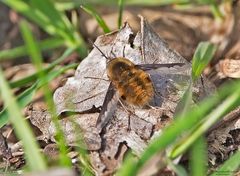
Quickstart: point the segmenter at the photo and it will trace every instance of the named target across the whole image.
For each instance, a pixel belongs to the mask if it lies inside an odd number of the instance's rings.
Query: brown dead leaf
[[[57,144],[53,143],[55,144],[50,144],[46,145],[43,151],[43,153],[47,156],[48,160],[52,162],[53,161],[59,159],[59,152]]]
[[[82,144],[81,147],[86,148],[86,147],[90,150],[98,150],[101,146],[101,141],[100,137],[95,128],[97,116],[98,114],[95,113],[91,114],[76,115],[70,118],[70,117],[59,120],[62,127],[63,132],[64,132],[67,143],[70,146],[76,146],[76,141],[80,138],[79,136],[83,135],[83,140],[84,140],[86,144]],[[51,119],[51,115],[49,112],[41,110],[33,110],[29,118],[32,124],[38,128],[42,133],[42,136],[39,137],[40,140],[45,140],[43,141],[48,142],[50,140],[55,143],[55,138],[56,130],[54,124]],[[76,131],[76,128],[80,128],[79,131]]]
[[[112,119],[108,123],[104,129],[100,134],[99,138],[101,147],[100,150],[92,151],[90,155],[92,164],[98,174],[101,175],[114,172],[120,163],[125,152],[120,146],[127,145],[136,155],[140,155],[151,139],[153,133],[155,137],[159,133],[154,126],[163,127],[160,117],[164,116],[166,126],[171,120],[175,109],[179,100],[186,89],[190,79],[191,71],[191,64],[177,53],[170,49],[168,45],[157,35],[143,18],[141,18],[141,31],[135,35],[127,23],[123,27],[119,32],[115,32],[98,37],[95,43],[108,57],[119,56],[123,56],[123,51],[125,56],[135,64],[170,63],[185,63],[184,66],[164,67],[148,71],[150,75],[156,90],[160,97],[156,96],[151,104],[156,108],[152,109],[144,109],[133,107],[129,107],[130,114],[120,105],[118,105]],[[80,113],[75,120],[83,118],[81,125],[81,129],[90,129],[88,132],[94,131],[95,126],[89,124],[95,124],[99,114],[91,111],[96,107],[101,107],[103,103],[109,84],[106,72],[106,60],[95,47],[81,63],[77,69],[74,77],[69,78],[64,86],[56,90],[54,97],[54,101],[56,105],[58,114],[70,111]],[[194,87],[194,94],[196,99],[201,99],[215,89],[214,86],[204,78],[203,83],[199,80]],[[65,132],[74,133],[69,127],[64,121]],[[130,117],[130,129],[129,131],[128,120]],[[85,120],[88,116],[90,120]]]
[[[5,159],[10,160],[8,159],[12,158],[12,154],[10,149],[9,149],[6,139],[3,135],[1,131],[3,130],[0,130],[0,156],[1,156]]]
[[[223,59],[225,60],[221,60],[216,67],[218,72],[218,76],[221,78],[229,77],[232,78],[240,78],[240,60],[236,59]]]
[[[230,121],[224,121],[224,124],[217,128],[212,131],[209,135],[207,139],[208,139],[208,155],[211,166],[216,167],[217,167],[225,161],[237,150],[239,150],[240,142],[240,123],[239,108],[238,110],[238,114],[236,118]]]

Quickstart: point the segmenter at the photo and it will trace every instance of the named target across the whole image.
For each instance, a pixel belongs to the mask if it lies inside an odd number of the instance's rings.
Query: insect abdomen
[[[137,106],[143,106],[149,103],[149,102],[152,98],[154,94],[154,91],[153,86],[148,74],[143,71],[139,69],[133,69],[124,71],[120,76],[121,80],[118,81],[116,86],[122,99],[129,103],[134,105]]]

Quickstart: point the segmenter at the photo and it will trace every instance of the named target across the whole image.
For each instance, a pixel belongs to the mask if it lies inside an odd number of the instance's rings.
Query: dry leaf
[[[170,122],[177,104],[188,85],[191,73],[191,64],[177,53],[170,49],[166,43],[154,32],[145,20],[141,17],[141,31],[135,35],[127,23],[123,27],[119,32],[115,32],[98,37],[95,43],[108,57],[124,56],[136,64],[150,64],[157,63],[161,64],[172,63],[184,63],[184,66],[163,67],[153,70],[148,71],[155,86],[156,91],[160,96],[155,96],[153,101],[154,109],[144,109],[133,107],[129,107],[130,114],[122,106],[118,104],[112,118],[100,134],[101,146],[101,150],[92,151],[90,155],[92,164],[98,174],[101,175],[114,172],[120,163],[126,150],[122,150],[122,146],[128,146],[135,154],[139,155],[145,149],[153,134],[158,134],[160,125],[162,127]],[[110,83],[107,79],[106,70],[106,60],[95,47],[81,63],[77,69],[74,77],[68,79],[64,86],[56,90],[54,95],[54,99],[57,109],[58,114],[70,111],[82,113],[75,117],[80,119],[94,114],[93,122],[96,122],[97,114],[94,110],[102,105]],[[213,89],[214,91],[214,86],[204,78],[203,83],[199,80],[194,87],[194,94],[196,99],[201,99],[206,95],[206,91],[209,95]],[[80,125],[82,129],[86,129],[85,132],[90,133],[94,130],[94,126],[88,131],[90,121],[86,121]],[[164,116],[164,124],[160,118]],[[128,121],[130,117],[130,130]],[[72,131],[66,128],[66,131]]]
[[[216,68],[218,72],[218,76],[220,76],[222,78],[228,77],[233,78],[240,78],[240,60],[232,59],[223,59],[225,60],[221,60],[216,67]]]

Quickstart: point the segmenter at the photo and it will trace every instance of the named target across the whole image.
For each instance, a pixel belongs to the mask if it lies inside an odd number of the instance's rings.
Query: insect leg
[[[112,47],[110,52],[111,56],[112,54],[114,58],[118,58],[117,57],[113,51],[113,47]]]
[[[81,103],[85,101],[95,97],[103,93],[105,91],[100,91],[102,92],[99,92],[89,97],[84,99],[84,100],[76,101],[72,102],[75,104]]]
[[[108,62],[109,58],[109,57],[106,56],[100,48],[96,45],[89,39],[89,42],[103,55],[101,56],[104,56]]]
[[[126,112],[128,112],[127,108],[126,108],[121,99],[119,99],[119,101],[121,105]]]
[[[133,114],[131,111],[126,108],[121,99],[119,99],[119,101],[121,105],[126,112],[127,114],[131,113],[130,114]],[[130,118],[129,114],[128,116],[128,125],[127,130],[130,131],[131,129]]]
[[[122,55],[124,59],[125,57],[125,44],[123,47],[123,52]]]
[[[104,70],[104,71],[100,77],[101,78],[91,77],[89,76],[84,78],[97,79],[98,79],[98,81],[91,90],[90,89],[87,93],[91,92],[96,89],[102,80],[107,81],[109,80],[103,79],[104,73],[105,75],[106,70]]]
[[[98,77],[95,77],[87,76],[83,78],[90,79],[103,80],[107,82],[111,81],[110,80]]]

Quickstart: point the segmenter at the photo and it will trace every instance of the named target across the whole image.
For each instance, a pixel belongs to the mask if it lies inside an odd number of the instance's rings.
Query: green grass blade
[[[200,76],[203,71],[204,67],[205,68],[212,58],[217,48],[215,45],[208,42],[200,42],[194,54],[192,62],[192,77],[193,81],[196,81]]]
[[[120,30],[122,23],[122,18],[123,10],[124,0],[118,0],[118,6],[119,10],[118,15],[118,27]]]
[[[172,160],[168,159],[168,167],[172,169],[171,170],[175,172],[176,175],[177,173],[177,176],[188,176],[187,172],[184,168],[183,166],[174,164]]]
[[[207,164],[205,163],[209,162],[207,160],[207,146],[205,138],[202,135],[200,138],[195,141],[191,148],[190,153],[190,161],[191,175],[194,176],[202,176],[207,175]]]
[[[192,82],[191,80],[188,87],[184,93],[183,97],[181,99],[177,105],[177,107],[176,107],[174,116],[178,116],[176,115],[183,117],[185,116],[183,115],[187,113],[186,112],[190,110],[192,101]]]
[[[111,31],[104,20],[102,18],[90,5],[85,5],[83,6],[82,4],[81,8],[86,12],[95,18],[101,28],[103,29],[104,33],[107,33],[111,32]]]
[[[17,97],[17,103],[20,108],[21,109],[25,107],[33,100],[33,96],[35,95],[36,91],[44,85],[47,83],[45,82],[37,81],[37,82],[33,84],[30,88],[27,89]],[[47,76],[47,82],[49,82],[51,81],[67,70],[70,69],[76,68],[79,65],[77,64],[72,64],[61,68],[60,69],[51,71]],[[6,108],[0,112],[0,128],[4,126],[9,120],[9,116],[7,112]]]
[[[143,153],[136,165],[130,168],[127,173],[129,175],[136,175],[137,171],[142,167],[144,163],[150,159],[153,155],[164,150],[168,146],[174,142],[179,136],[181,134],[193,128],[196,124],[205,119],[207,114],[211,117],[208,122],[211,123],[220,117],[220,115],[224,115],[235,108],[240,105],[240,82],[238,82],[226,85],[219,91],[219,94],[216,93],[212,96],[208,98],[204,101],[200,102],[198,107],[194,107],[193,109],[186,113],[185,117],[177,117],[171,125],[164,129],[160,136],[150,143],[150,144]],[[213,115],[212,110],[213,109],[218,106],[219,112],[214,111]],[[203,134],[198,132],[194,136],[194,138],[200,134]],[[218,117],[212,118],[215,113]],[[223,107],[223,101],[226,107]],[[208,126],[204,126],[205,129]],[[199,130],[203,130],[202,128]]]
[[[194,0],[196,1],[188,0],[129,0],[124,2],[126,5],[137,6],[154,6],[173,5],[208,5],[210,6],[215,3],[217,5],[215,1],[213,0]],[[55,1],[56,3],[57,8],[61,10],[61,11],[74,9],[79,7],[81,5],[85,5],[89,4],[94,5],[101,5],[112,6],[116,5],[116,1],[108,0],[86,0],[84,1],[80,0],[77,0],[73,1]],[[215,13],[217,14],[217,16],[221,16],[221,12],[219,10],[219,6],[218,9],[213,11],[213,12],[213,13],[215,17]],[[214,12],[215,11],[217,11],[218,12]]]
[[[221,103],[218,107],[214,108],[214,110],[210,113],[207,116],[205,121],[196,129],[182,142],[181,142],[175,146],[178,146],[176,147],[172,150],[171,157],[174,158],[175,158],[184,152],[193,142],[197,140],[197,138],[204,134],[209,128],[228,112],[231,112],[229,111],[234,109],[232,108],[237,106],[234,105],[239,102],[240,95],[239,91],[236,92],[234,92],[227,97]]]
[[[25,46],[20,46],[12,49],[0,51],[0,61],[8,60],[10,59],[14,59],[18,57],[25,56],[27,55],[27,51]],[[41,51],[48,50],[55,48],[56,48],[63,45],[65,41],[59,38],[50,38],[39,42],[38,45]]]
[[[223,13],[222,15],[220,8],[215,4],[213,4],[209,7],[211,7],[212,14],[214,15],[215,19],[219,20],[223,20],[224,18]]]
[[[48,7],[49,4],[53,4],[49,2],[49,0],[44,1],[46,9],[45,11],[41,4],[39,8],[37,6],[36,8],[36,3],[32,2],[31,0],[27,2],[26,1],[10,0],[4,0],[2,1],[13,9],[21,13],[28,18],[33,21],[40,26],[50,34],[51,34],[55,35],[56,33],[60,35],[61,36],[65,36],[65,38],[67,34],[64,32],[66,27],[59,15],[54,15],[54,18],[52,18],[50,13],[55,14],[54,12],[59,13],[55,11],[57,10],[51,7],[54,7],[51,5]],[[35,0],[38,1],[39,3],[39,0]],[[44,11],[41,10],[43,9]]]
[[[41,88],[45,83],[40,81],[41,82],[37,81],[37,82],[33,84],[30,88],[27,89],[22,93],[18,96],[17,101],[18,106],[22,109],[23,108],[31,102],[35,93],[37,89]],[[51,71],[48,75],[47,73],[47,82],[49,82],[64,72],[69,69],[76,68],[78,64],[73,64],[66,66],[56,70]],[[68,56],[72,53],[73,49],[69,49],[65,51],[62,56],[51,64],[47,69],[49,69],[62,61]],[[4,110],[0,112],[0,128],[5,125],[8,121],[9,119],[6,109],[4,109]]]
[[[134,175],[134,172],[131,172],[132,168],[135,167],[137,162],[136,161],[136,157],[135,157],[129,152],[128,152],[126,157],[121,168],[117,171],[116,176],[123,176],[132,175],[130,176]]]
[[[53,70],[50,72],[49,73],[46,77],[47,77],[47,83],[48,83],[53,80],[53,79],[57,77],[63,73],[70,69],[74,69],[75,70],[79,64],[75,63],[72,64],[68,65],[67,65],[63,67],[55,69],[56,70]],[[45,82],[41,82],[41,81],[40,79],[40,83],[39,87],[44,86],[42,85],[46,84]]]
[[[57,33],[58,35],[63,37],[67,42],[74,43],[76,42],[73,35],[74,31],[68,20],[66,20],[65,16],[55,8],[54,4],[49,0],[43,0],[45,1],[39,0],[29,0],[32,8],[38,11],[42,15],[38,15],[36,12],[38,19],[42,19],[44,24],[43,24],[40,26],[48,24],[49,26],[51,25],[54,30],[54,34]]]
[[[18,80],[11,82],[10,81],[10,86],[11,88],[20,87],[25,85],[34,81],[36,81],[36,80],[38,76],[39,72],[35,72],[37,73],[34,73],[26,77],[19,80]],[[75,50],[70,48],[66,50],[63,54],[63,55],[53,62],[48,66],[44,69],[42,71],[46,74],[50,71],[57,65],[59,64],[69,56],[69,55]]]
[[[116,1],[108,0],[86,0],[84,1],[78,0],[74,1],[70,1],[72,2],[67,1],[67,2],[56,1],[57,7],[63,11],[64,10],[68,10],[79,7],[81,5],[91,4],[94,5],[106,5],[111,6],[116,5]],[[159,6],[164,5],[181,4],[189,4],[193,2],[190,0],[140,0],[129,0],[125,1],[126,6],[127,5],[137,6],[135,5],[142,6]]]
[[[77,48],[77,50],[82,56],[86,56],[87,54],[87,48],[85,43],[81,36],[74,30],[74,28],[69,21],[65,15],[61,11],[57,10],[55,6],[52,1],[48,0],[29,0],[28,2],[16,0],[3,0],[2,2],[23,15],[40,26],[41,28],[51,35],[58,36],[56,37],[61,37],[65,42],[68,47],[73,48]]]
[[[35,94],[36,90],[38,84],[36,83],[34,84],[29,88],[22,93],[17,99],[17,104],[20,109],[24,108],[27,104],[29,104],[32,99],[34,94]],[[4,126],[9,120],[9,116],[6,109],[5,109],[0,112],[0,128]]]
[[[46,23],[53,26],[54,30],[54,35],[57,34],[63,38],[66,42],[67,45],[71,48],[76,48],[79,53],[83,56],[87,56],[87,48],[85,43],[83,39],[80,35],[75,29],[66,16],[62,12],[57,10],[54,3],[52,1],[48,0],[43,0],[45,1],[39,0],[31,0],[32,7],[40,11],[41,15],[37,16],[41,19],[43,18],[41,18],[44,14],[44,26],[39,25],[44,29],[46,25]],[[46,16],[48,18],[45,20]]]
[[[231,176],[234,175],[234,171],[235,171],[240,168],[240,151],[236,151],[236,153],[235,153],[226,161],[224,163],[219,169],[212,174],[210,175],[212,176],[227,175]]]
[[[9,118],[13,126],[15,131],[18,138],[22,141],[27,163],[31,171],[42,171],[46,170],[47,167],[42,155],[40,153],[40,149],[39,151],[38,145],[32,131],[31,130],[29,125],[22,115],[21,116],[21,111],[17,104],[15,99],[12,94],[10,89],[5,79],[4,79],[2,71],[0,67],[0,84],[1,96],[4,102],[8,112],[9,116]]]
[[[138,1],[140,0],[130,0],[128,1],[127,1],[129,5],[136,5],[151,6],[169,5],[174,4],[184,4],[189,3],[192,1],[190,0],[160,0],[162,1],[156,0],[144,0]]]
[[[73,125],[74,130],[76,135],[75,136],[75,141],[76,145],[75,150],[76,151],[79,153],[79,158],[78,156],[80,163],[79,161],[79,166],[81,169],[81,173],[85,176],[93,176],[95,172],[90,163],[91,163],[89,157],[88,153],[86,149],[87,147],[85,141],[84,142],[83,132],[79,125],[76,121],[71,114],[67,114],[69,120]]]
[[[52,120],[55,126],[56,130],[56,138],[60,153],[59,154],[59,164],[64,167],[71,167],[71,162],[67,155],[68,151],[67,150],[66,142],[64,136],[64,135],[57,117],[55,107],[52,98],[52,93],[50,92],[48,84],[47,84],[42,87],[45,99],[50,112],[52,116]],[[39,79],[45,83],[47,83],[47,76],[42,70],[42,58],[32,34],[26,22],[22,21],[20,24],[22,35],[26,45],[28,51],[30,56],[31,56],[32,61],[39,73]]]

